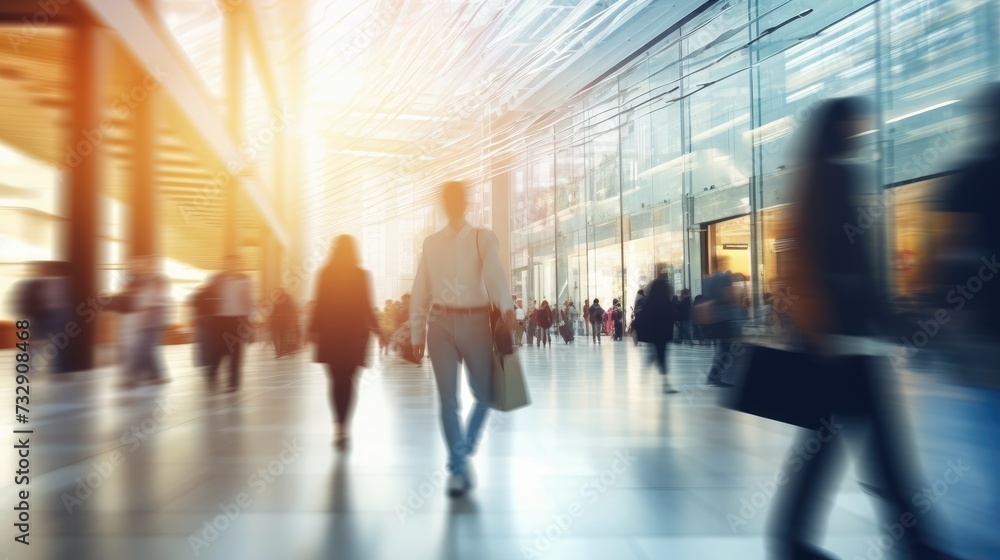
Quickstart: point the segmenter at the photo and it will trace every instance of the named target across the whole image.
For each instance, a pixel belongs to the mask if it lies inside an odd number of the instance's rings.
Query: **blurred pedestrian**
[[[334,413],[335,425],[334,444],[340,449],[346,449],[349,442],[349,423],[354,400],[355,380],[358,369],[367,366],[367,352],[371,333],[379,333],[379,326],[373,311],[370,274],[360,266],[356,239],[348,235],[341,235],[336,238],[328,261],[318,276],[315,308],[310,328],[316,342],[315,362],[325,364],[330,384],[330,403]]]
[[[527,315],[523,307],[523,300],[517,300],[515,310],[515,318],[518,324],[517,330],[515,332],[515,343],[519,346],[523,346],[524,338],[526,327],[526,319]]]
[[[536,343],[536,347],[549,347],[551,342],[550,333],[554,320],[554,316],[552,308],[547,300],[543,300],[542,304],[537,313],[536,320],[538,327],[538,335]]]
[[[799,296],[790,309],[806,343],[816,356],[815,369],[801,374],[819,376],[831,383],[832,417],[824,420],[834,427],[832,435],[827,428],[801,434],[788,457],[813,440],[823,442],[807,461],[785,471],[790,478],[779,490],[768,527],[773,559],[833,558],[816,547],[818,526],[823,522],[831,501],[821,493],[831,485],[838,450],[850,439],[862,449],[862,471],[868,471],[884,507],[886,525],[913,518],[895,543],[901,557],[925,560],[947,558],[931,547],[928,533],[935,527],[925,509],[912,507],[911,500],[918,488],[911,473],[913,456],[897,411],[892,410],[894,395],[891,378],[880,376],[881,362],[869,341],[885,317],[885,307],[873,288],[878,282],[864,244],[851,242],[843,226],[854,222],[858,214],[851,199],[860,192],[851,160],[855,151],[853,139],[871,127],[865,120],[864,104],[856,99],[829,99],[814,112],[805,145],[805,160],[795,176],[796,211],[793,228],[796,245],[788,260],[792,292]]]
[[[448,221],[444,228],[426,238],[414,282],[410,324],[414,356],[423,358],[425,344],[433,366],[439,397],[443,429],[448,450],[448,495],[454,497],[462,496],[474,485],[468,459],[475,451],[492,399],[492,368],[495,339],[490,323],[491,307],[495,306],[501,311],[506,325],[498,325],[500,336],[509,336],[517,325],[510,292],[499,254],[499,241],[492,231],[474,228],[464,219],[468,206],[464,184],[450,181],[442,186],[441,199]],[[475,401],[465,429],[460,419],[458,391],[459,369],[462,362],[466,365],[468,379]]]
[[[592,342],[596,344],[600,345],[601,341],[602,327],[601,325],[604,320],[605,312],[599,303],[599,299],[595,298],[589,309],[589,316],[592,332]]]
[[[693,344],[691,329],[691,323],[690,316],[692,303],[689,289],[686,288],[681,290],[680,296],[677,301],[675,314],[678,327],[678,337],[681,344],[686,343]]]
[[[379,321],[379,334],[380,354],[389,355],[391,337],[399,326],[396,321],[395,303],[390,298],[384,301],[384,307],[380,314]]]
[[[723,380],[722,373],[726,368],[721,365],[726,363],[727,353],[731,352],[732,344],[735,336],[734,323],[737,307],[733,285],[733,276],[732,271],[728,269],[728,261],[725,257],[719,256],[714,258],[716,272],[710,275],[703,284],[703,295],[705,299],[701,304],[710,306],[711,316],[710,322],[702,327],[715,344],[715,352],[709,371],[707,379],[707,384],[719,387],[732,387],[731,383]]]
[[[129,332],[126,367],[126,386],[132,387],[144,381],[159,384],[171,381],[165,372],[161,352],[162,337],[169,325],[170,300],[169,295],[169,281],[165,275],[159,272],[157,258],[153,256],[143,256],[135,259],[136,272],[126,290],[130,303],[130,311],[127,326]]]
[[[613,338],[615,341],[619,341],[623,340],[624,332],[624,310],[620,301],[615,298],[611,315],[612,316],[611,329],[613,329]]]
[[[538,309],[536,300],[533,300],[527,312],[526,327],[526,338],[528,347],[532,346],[534,340],[537,335],[537,313]]]
[[[59,261],[37,261],[30,264],[30,277],[20,282],[13,291],[15,300],[13,306],[19,318],[28,319],[32,339],[43,349],[52,346],[52,353],[47,350],[38,353],[43,356],[55,355],[49,367],[51,373],[67,373],[70,369],[67,328],[72,316],[72,310],[70,304],[70,287],[66,263]]]
[[[674,338],[675,307],[672,302],[673,290],[664,267],[664,271],[653,280],[646,291],[640,309],[636,316],[637,339],[641,342],[653,344],[654,360],[662,377],[662,385],[664,393],[673,393],[677,392],[667,379],[668,369],[668,345]]]
[[[298,322],[299,310],[294,298],[282,288],[278,288],[274,300],[274,308],[271,315],[271,323],[272,339],[275,349],[276,357],[281,357],[298,348],[298,334],[300,326]]]
[[[1000,252],[1000,190],[996,187],[1000,173],[1000,82],[984,87],[971,101],[975,137],[969,154],[960,171],[949,181],[946,198],[939,206],[937,216],[946,229],[934,260],[940,296],[953,308],[956,321],[947,329],[956,334],[940,338],[950,339],[951,353],[962,366],[958,368],[967,379],[994,389],[1000,388],[1000,287],[992,284],[999,281],[993,278],[1000,272],[997,257]],[[983,287],[975,290],[976,283]]]
[[[229,356],[229,380],[227,392],[237,392],[241,384],[242,364],[245,344],[251,342],[253,337],[253,328],[248,320],[252,310],[254,288],[250,277],[241,271],[242,263],[240,257],[234,253],[224,257],[224,270],[213,279],[213,291],[218,303],[215,310],[214,325],[214,335],[217,347],[213,354],[208,373],[208,381],[211,387],[215,386],[218,371],[224,357]]]

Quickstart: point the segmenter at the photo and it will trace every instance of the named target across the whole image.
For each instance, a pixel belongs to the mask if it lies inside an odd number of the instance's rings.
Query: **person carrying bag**
[[[524,398],[511,400],[511,383],[523,383],[511,335],[517,323],[509,289],[498,252],[499,241],[493,231],[474,229],[465,219],[467,202],[464,183],[450,182],[441,186],[441,200],[448,224],[425,239],[414,282],[409,308],[411,343],[415,360],[420,362],[426,350],[432,364],[440,403],[441,424],[448,452],[446,492],[451,497],[461,497],[473,487],[474,479],[469,459],[474,454],[490,409],[509,410],[524,402]],[[459,384],[461,367],[464,362],[475,403],[465,422],[459,416]]]

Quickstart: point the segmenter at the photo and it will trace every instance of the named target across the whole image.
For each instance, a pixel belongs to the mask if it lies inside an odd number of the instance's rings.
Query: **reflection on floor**
[[[303,353],[276,361],[263,346],[251,349],[240,394],[209,395],[199,370],[191,366],[189,346],[165,349],[174,383],[129,390],[117,388],[116,371],[109,368],[77,375],[73,381],[53,383],[40,376],[32,382],[31,547],[12,544],[13,476],[2,475],[3,547],[17,558],[146,559],[474,558],[763,559],[768,482],[773,480],[794,429],[715,407],[716,390],[700,385],[711,354],[707,348],[672,347],[672,376],[682,393],[664,396],[644,350],[623,342],[595,347],[578,338],[578,345],[521,351],[534,403],[527,409],[493,416],[474,464],[479,485],[467,499],[449,501],[442,488],[444,455],[431,370],[375,358],[361,379],[351,449],[342,455],[334,450],[325,374]],[[907,401],[917,416],[926,480],[941,479],[950,461],[961,460],[972,470],[933,505],[950,519],[951,543],[959,543],[965,558],[988,558],[997,547],[997,456],[992,428],[999,425],[996,394],[950,387],[933,375],[906,374]],[[825,545],[845,558],[876,558],[872,543],[883,533],[853,471],[848,473],[831,515]],[[4,394],[13,395],[13,375],[0,381]],[[15,464],[11,445],[4,445],[4,466]]]

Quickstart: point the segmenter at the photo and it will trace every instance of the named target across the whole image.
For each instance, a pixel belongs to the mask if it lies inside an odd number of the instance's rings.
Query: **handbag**
[[[492,351],[492,407],[499,411],[510,411],[530,404],[530,399],[528,393],[519,358],[514,350],[512,336],[503,323],[503,318],[499,307],[494,304],[487,285],[486,289],[491,308],[489,324],[493,340]],[[476,233],[477,252],[485,285],[485,270],[482,256],[479,245],[479,229]]]
[[[504,354],[494,348],[493,353],[492,388],[492,407],[499,411],[508,411],[527,406],[530,401],[519,358],[516,353]]]
[[[806,352],[754,345],[750,345],[736,369],[739,375],[735,388],[723,391],[720,405],[733,410],[814,430],[822,427],[822,421],[832,417],[836,392],[834,373],[826,360]]]

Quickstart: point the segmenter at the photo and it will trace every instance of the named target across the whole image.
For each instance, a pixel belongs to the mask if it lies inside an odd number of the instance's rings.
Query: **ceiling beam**
[[[248,17],[244,20],[247,24],[248,40],[254,61],[259,73],[265,94],[271,107],[272,112],[279,113],[288,97],[284,89],[284,82],[278,76],[276,63],[268,44],[268,37],[274,35],[272,18],[268,17],[261,5],[260,0],[248,0],[246,13]]]
[[[95,17],[117,33],[122,43],[145,69],[158,74],[162,84],[186,118],[225,166],[236,171],[231,173],[278,242],[287,249],[290,245],[290,240],[281,223],[264,193],[271,190],[262,188],[261,181],[254,173],[247,173],[248,163],[242,156],[212,103],[182,60],[178,59],[147,19],[140,8],[131,0],[80,0]]]

